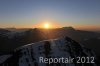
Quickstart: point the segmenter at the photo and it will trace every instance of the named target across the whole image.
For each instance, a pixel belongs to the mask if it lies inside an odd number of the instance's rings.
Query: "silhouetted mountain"
[[[70,30],[76,30],[72,27],[62,27],[63,29]]]
[[[66,38],[53,39],[42,41],[34,43],[28,44],[24,46],[20,47],[16,49],[15,49],[13,53],[8,55],[4,55],[0,56],[0,66],[99,66],[99,62],[98,64],[97,59],[93,51],[84,47],[85,46],[82,46],[78,43],[71,39],[67,37],[65,37]],[[62,58],[62,57],[64,58],[63,62],[61,61],[57,63],[53,63],[55,62],[49,64],[48,62],[51,62],[48,60],[44,61],[48,63],[41,62],[43,61],[40,62],[39,59],[40,57],[47,58],[47,59],[54,58]],[[76,62],[78,61],[78,59],[77,57],[83,57],[88,58],[86,57],[90,58],[90,61],[85,60],[87,61],[83,62],[85,61],[80,62],[79,60],[80,63]],[[74,59],[72,60],[74,61],[70,62],[69,61],[65,63],[64,64],[65,60],[66,57],[66,61],[69,57]],[[94,60],[91,59],[94,57]]]
[[[9,30],[4,29],[0,29],[0,34],[4,34],[10,32]]]
[[[27,45],[27,44],[36,42],[49,39],[54,39],[67,36],[82,44],[86,41],[85,40],[93,38],[97,38],[100,37],[100,33],[93,32],[87,31],[75,30],[74,28],[70,27],[67,28],[68,27],[63,28],[49,29],[38,29],[38,28],[25,30],[9,31],[8,30],[6,31],[5,30],[0,32],[3,34],[0,34],[0,53],[1,55],[3,51],[4,53],[7,52],[13,51],[14,49],[20,46]],[[85,43],[89,46],[86,47],[92,48],[91,49],[96,47],[96,46],[96,44],[98,44],[97,46],[99,45],[98,42],[96,42],[98,41],[92,40],[95,41],[94,43],[92,42],[93,45],[95,45],[95,46],[90,46],[92,45],[90,44]],[[1,32],[5,32],[6,33],[3,33]],[[100,54],[99,52],[98,54]]]

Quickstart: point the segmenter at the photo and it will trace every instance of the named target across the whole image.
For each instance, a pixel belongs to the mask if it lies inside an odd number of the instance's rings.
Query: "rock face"
[[[96,57],[92,50],[86,48],[73,40],[67,37],[64,38],[54,39],[42,41],[26,45],[18,48],[14,50],[14,52],[10,55],[8,55],[0,56],[0,66],[97,66]],[[73,59],[71,63],[69,58]],[[7,56],[6,57],[6,58],[3,57]],[[60,58],[64,58],[62,59],[61,59]],[[59,61],[59,59],[61,60]]]

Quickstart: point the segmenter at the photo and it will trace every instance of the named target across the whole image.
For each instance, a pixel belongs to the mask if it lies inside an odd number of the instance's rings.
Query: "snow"
[[[4,62],[6,60],[12,56],[13,55],[3,55],[1,56],[0,57],[0,64]]]
[[[48,57],[55,58],[59,58],[64,57],[62,58],[74,57],[81,56],[82,52],[84,55],[84,53],[88,56],[95,56],[92,51],[87,51],[89,50],[85,48],[79,44],[74,43],[74,41],[70,39],[66,40],[65,38],[61,38],[57,39],[54,39],[46,40],[34,43],[33,43],[26,45],[23,46],[16,49],[15,50],[14,52],[16,52],[14,53],[21,52],[17,55],[21,57],[18,58],[19,61],[18,62],[19,66],[38,66],[36,65],[41,66],[46,66],[46,64],[44,63],[39,63],[39,57],[50,58]],[[0,61],[1,64],[3,62],[10,57],[12,56],[10,55],[3,55],[5,56],[0,56],[0,59],[3,59],[1,60]],[[67,66],[75,66],[75,64],[73,63],[71,64],[65,64]],[[80,50],[77,51],[77,49],[82,49],[82,51]],[[92,65],[95,66],[96,66],[96,64]],[[85,64],[81,65],[84,66],[84,65]],[[93,55],[90,54],[92,53]],[[62,66],[63,66],[63,64],[61,65]],[[55,64],[54,66],[56,66]]]

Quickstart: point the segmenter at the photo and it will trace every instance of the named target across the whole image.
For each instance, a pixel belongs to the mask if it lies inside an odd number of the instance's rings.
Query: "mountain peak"
[[[77,62],[77,57],[81,57],[79,58],[83,57],[88,58],[86,57],[92,58],[90,57],[95,57],[95,55],[91,50],[86,48],[82,46],[78,43],[71,39],[67,37],[63,37],[65,38],[60,38],[56,39],[46,40],[34,43],[30,43],[32,44],[25,45],[16,49],[15,50],[13,54],[12,52],[12,55],[8,57],[7,58],[6,60],[0,63],[0,66],[49,66],[47,65],[52,66],[70,66],[68,65],[73,66],[97,66],[95,62],[96,61],[96,57],[93,61],[95,63],[81,63],[81,61],[78,65]],[[49,60],[44,61],[43,59],[44,57],[44,59],[48,59],[52,58],[55,59],[56,57],[56,60],[60,58],[65,58],[70,60],[71,57],[73,60],[74,61],[70,62],[69,61],[65,63],[61,62],[53,63],[55,62],[50,63],[51,60],[47,61]],[[43,61],[39,61],[42,59]],[[2,58],[0,58],[0,59],[4,59]],[[63,61],[65,62],[64,59]]]
[[[61,27],[64,29],[71,30],[75,30],[73,27],[69,26],[70,27]]]

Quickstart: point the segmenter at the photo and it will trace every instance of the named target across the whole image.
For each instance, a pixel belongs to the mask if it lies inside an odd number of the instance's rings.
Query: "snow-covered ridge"
[[[96,62],[94,63],[81,63],[77,64],[76,61],[77,60],[76,57],[93,57],[95,58],[94,61],[96,61],[96,56],[95,55],[91,50],[84,47],[79,44],[73,40],[67,37],[63,37],[65,38],[54,39],[42,41],[34,43],[29,44],[18,48],[14,50],[14,54],[13,52],[11,57],[10,55],[9,58],[1,63],[0,66],[97,66],[97,63]],[[46,63],[40,63],[39,61],[39,57],[50,58],[62,58],[60,57],[66,58],[70,57],[75,59],[73,63],[54,63],[50,64]],[[1,61],[1,57],[0,59]]]

